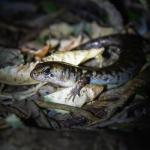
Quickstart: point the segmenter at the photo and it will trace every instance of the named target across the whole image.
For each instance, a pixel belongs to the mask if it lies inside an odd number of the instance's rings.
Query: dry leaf
[[[36,60],[39,61],[40,60],[47,55],[50,50],[52,50],[52,47],[50,43],[46,43],[48,44],[42,48],[40,48],[40,49],[36,51],[31,48],[27,47],[25,47],[25,46],[21,48],[21,51],[27,53],[34,55]]]
[[[49,44],[43,47],[44,48],[37,50],[39,51],[34,51],[34,53],[36,60],[40,60],[47,55],[50,49],[51,49],[51,45]]]
[[[57,103],[64,104],[77,107],[81,107],[86,103],[93,100],[103,91],[103,87],[102,86],[92,85],[86,85],[86,86],[82,88],[80,92],[80,96],[76,95],[75,99],[74,100],[73,102],[71,99],[66,99],[68,98],[70,93],[73,88],[73,87],[66,88],[59,91],[57,91],[51,94],[44,96],[44,100],[48,102],[52,102]]]
[[[0,82],[3,83],[11,85],[29,85],[38,83],[39,82],[34,80],[30,77],[30,73],[33,69],[37,63],[32,63],[30,64],[23,65],[13,66],[8,66],[4,68],[0,69]]]
[[[60,50],[61,51],[69,51],[80,45],[82,43],[82,39],[83,39],[81,35],[79,37],[74,39],[70,41],[68,45],[64,46],[65,47]]]
[[[43,59],[43,61],[60,61],[68,63],[75,65],[79,65],[79,64],[84,62],[88,60],[97,56],[98,55],[102,55],[102,54],[104,50],[104,48],[99,48],[99,49],[83,50],[76,50],[72,51],[60,52],[55,53]],[[102,57],[101,58],[102,60]]]

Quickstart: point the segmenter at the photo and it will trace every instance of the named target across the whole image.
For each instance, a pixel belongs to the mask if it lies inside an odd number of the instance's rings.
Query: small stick
[[[88,119],[89,121],[90,119],[93,123],[93,121],[97,121],[101,119],[95,116],[91,113],[87,111],[80,108],[67,105],[55,103],[53,103],[42,101],[35,101],[35,102],[39,107],[49,109],[59,109],[71,112],[75,114],[81,115]]]

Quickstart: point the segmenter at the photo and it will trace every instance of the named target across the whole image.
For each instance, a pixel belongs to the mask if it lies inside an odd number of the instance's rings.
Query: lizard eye
[[[50,68],[48,68],[44,70],[44,74],[46,75],[50,74]]]

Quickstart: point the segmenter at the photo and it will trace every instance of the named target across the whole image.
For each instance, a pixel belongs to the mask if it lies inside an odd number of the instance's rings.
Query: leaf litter
[[[34,61],[27,64],[23,64],[12,66],[7,66],[0,69],[0,82],[4,84],[11,85],[16,85],[21,86],[28,85],[32,85],[29,90],[9,93],[6,94],[1,92],[0,98],[4,99],[7,97],[17,100],[22,101],[28,99],[33,99],[35,102],[34,107],[42,108],[46,110],[56,110],[56,114],[63,116],[64,114],[57,110],[64,110],[69,112],[75,115],[85,117],[89,121],[91,121],[91,124],[88,124],[88,127],[94,127],[100,124],[104,120],[106,120],[112,116],[116,112],[118,107],[121,108],[127,103],[129,99],[135,92],[136,88],[132,88],[131,93],[127,94],[129,89],[135,84],[131,82],[131,86],[125,86],[120,89],[114,90],[111,94],[107,92],[100,95],[104,87],[100,87],[91,85],[88,85],[82,89],[81,96],[75,98],[74,102],[72,101],[66,100],[67,96],[72,88],[61,89],[57,88],[55,92],[41,96],[38,96],[40,88],[47,83],[40,83],[34,80],[30,77],[30,73],[38,62],[37,59],[43,62],[46,61],[61,61],[69,63],[71,62],[74,65],[78,65],[87,61],[93,58],[99,57],[100,62],[99,67],[102,67],[103,59],[102,54],[104,50],[103,48],[99,49],[83,50],[76,50],[70,51],[75,47],[81,44],[83,39],[82,40],[80,35],[79,37],[69,40],[65,46],[61,46],[57,52],[52,52],[51,49],[55,48],[56,44],[64,40],[53,40],[57,38],[52,38],[48,40],[48,44],[42,48],[36,51],[31,50],[33,49],[28,49],[29,53],[34,55]],[[93,23],[92,25],[96,31],[91,31],[94,32],[90,34],[98,33],[91,36],[96,37],[100,35],[111,34],[117,32],[110,28],[103,28],[98,26],[97,24]],[[65,37],[69,35],[73,33],[73,29],[64,26],[61,30],[65,28],[70,30],[63,33]],[[55,41],[54,47],[50,45],[51,41]],[[62,36],[62,33],[54,36],[58,37]],[[37,95],[37,99],[36,101],[34,95]],[[57,127],[56,123],[53,122],[55,127]],[[140,82],[138,86],[143,86]],[[16,109],[13,113],[14,113],[19,110]],[[125,90],[127,87],[127,93]],[[123,92],[121,92],[123,88]]]

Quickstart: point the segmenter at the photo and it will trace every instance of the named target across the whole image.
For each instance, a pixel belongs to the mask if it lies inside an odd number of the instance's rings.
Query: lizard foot
[[[75,99],[75,98],[77,95],[80,96],[80,92],[81,90],[88,82],[87,78],[81,78],[80,80],[75,83],[75,86],[68,95],[67,99],[65,100],[68,101],[72,100],[73,103]]]

